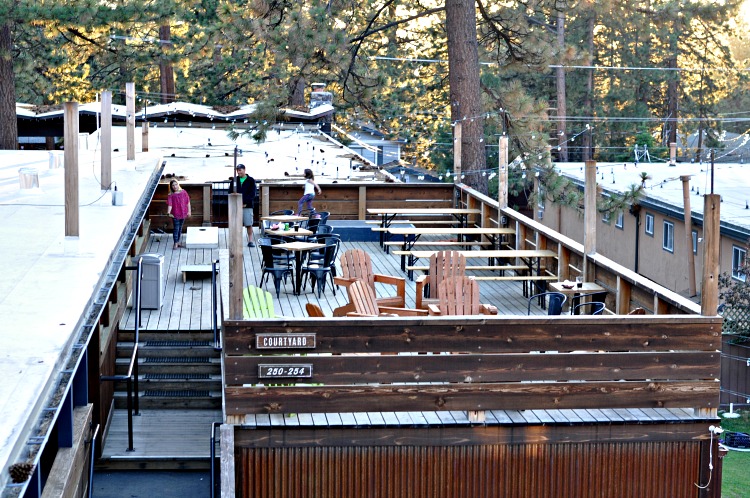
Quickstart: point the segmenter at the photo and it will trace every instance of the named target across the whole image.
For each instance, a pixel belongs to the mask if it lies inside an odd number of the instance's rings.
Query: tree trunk
[[[670,143],[677,143],[677,123],[679,108],[678,97],[679,99],[678,87],[680,76],[680,71],[670,71],[668,74],[667,91],[668,110],[668,130],[665,134],[666,142],[665,146],[669,146]],[[678,40],[678,34],[682,28],[679,16],[675,22],[675,31],[670,37],[670,57],[667,62],[668,68],[677,68],[679,47]]]
[[[303,76],[298,76],[290,81],[289,96],[289,105],[294,106],[305,107],[305,95],[306,81]]]
[[[14,150],[18,148],[18,130],[16,112],[15,78],[13,68],[12,48],[13,44],[11,29],[10,24],[6,24],[0,27],[0,149],[10,150]]]
[[[484,118],[481,103],[480,72],[478,54],[475,5],[473,1],[465,0],[446,0],[446,28],[448,40],[449,74],[451,113],[451,120],[455,122],[461,120],[462,124],[461,158],[462,170],[465,175],[463,182],[484,194],[488,193],[487,176],[472,172],[485,169],[486,165],[485,145],[483,139]]]
[[[583,104],[585,115],[593,117],[594,115],[593,103],[594,81],[594,69],[587,70],[586,92]],[[593,65],[595,61],[594,42],[594,34],[596,15],[592,10],[587,21],[586,38],[586,48],[589,55],[589,64]],[[583,135],[583,151],[582,158],[584,161],[593,160],[593,140],[592,131],[591,129]],[[593,3],[588,3],[588,8],[593,9],[594,7]]]
[[[175,101],[175,87],[174,72],[172,64],[166,56],[162,56],[159,61],[160,77],[160,101],[163,105]],[[161,47],[165,51],[171,48],[171,30],[169,25],[159,26],[159,34]]]
[[[568,162],[568,154],[567,137],[565,133],[567,109],[566,100],[566,80],[565,69],[559,66],[556,70],[557,107],[557,131],[559,142],[558,152],[560,161]],[[557,13],[557,42],[559,54],[558,64],[561,65],[565,62],[562,57],[565,52],[565,13],[561,11]]]

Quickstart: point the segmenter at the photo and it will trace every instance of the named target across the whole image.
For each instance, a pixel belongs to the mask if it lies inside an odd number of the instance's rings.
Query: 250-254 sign
[[[258,376],[261,379],[276,378],[312,378],[312,364],[258,364]]]

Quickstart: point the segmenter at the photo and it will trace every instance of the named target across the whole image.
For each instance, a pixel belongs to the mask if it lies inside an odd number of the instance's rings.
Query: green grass
[[[750,495],[750,463],[750,452],[731,451],[723,458],[722,483],[722,498],[742,498]],[[722,418],[721,427],[726,431],[750,433],[750,411],[737,412],[743,416],[734,419]]]

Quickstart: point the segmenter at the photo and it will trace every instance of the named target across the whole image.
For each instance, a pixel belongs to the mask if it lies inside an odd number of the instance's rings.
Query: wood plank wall
[[[589,316],[469,318],[406,318],[225,321],[225,392],[227,416],[263,413],[521,409],[677,407],[718,408],[721,334],[721,318],[684,315],[680,316],[619,317]],[[312,364],[312,379],[278,380],[287,385],[258,385],[259,364],[290,364]],[[292,333],[315,334],[315,349],[256,349],[257,334],[286,335]],[[423,354],[437,351],[450,354]]]
[[[314,206],[317,211],[327,211],[331,213],[331,218],[336,220],[355,219],[364,219],[362,207],[371,208],[429,208],[454,207],[453,184],[409,184],[365,182],[359,183],[321,184],[323,194],[315,197]],[[297,209],[297,203],[302,194],[302,185],[276,184],[269,183],[261,185],[261,199],[268,198],[268,212],[289,209]]]

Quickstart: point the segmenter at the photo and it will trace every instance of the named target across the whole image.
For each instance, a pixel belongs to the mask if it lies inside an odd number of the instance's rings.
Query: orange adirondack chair
[[[405,304],[405,279],[400,277],[373,273],[372,262],[369,254],[361,249],[350,249],[342,254],[338,260],[341,267],[341,275],[334,278],[334,283],[338,285],[348,287],[356,280],[363,280],[369,285],[376,296],[376,282],[395,286],[395,294],[376,298],[378,306],[386,306],[403,308]],[[334,310],[334,316],[345,316],[348,312],[356,311],[349,305],[345,305]]]
[[[431,316],[459,315],[475,315],[479,314],[496,315],[498,311],[496,307],[488,304],[482,304],[479,302],[480,296],[478,282],[472,278],[464,276],[462,277],[453,277],[443,280],[439,285],[438,296],[438,304],[429,304],[429,311]]]
[[[307,312],[309,317],[323,317],[325,316],[322,310],[319,305],[312,303],[308,302],[305,306]]]
[[[427,309],[430,304],[437,304],[439,292],[438,288],[440,283],[447,278],[465,276],[466,262],[466,258],[457,251],[449,250],[434,253],[429,260],[429,273],[426,275],[420,275],[416,281],[416,308],[421,309]],[[425,286],[428,286],[428,295],[425,297]]]
[[[426,310],[421,310],[393,307],[382,307],[378,305],[374,291],[364,280],[354,280],[347,288],[349,298],[353,311],[348,312],[346,316],[352,317],[375,316],[426,316],[430,313]]]

